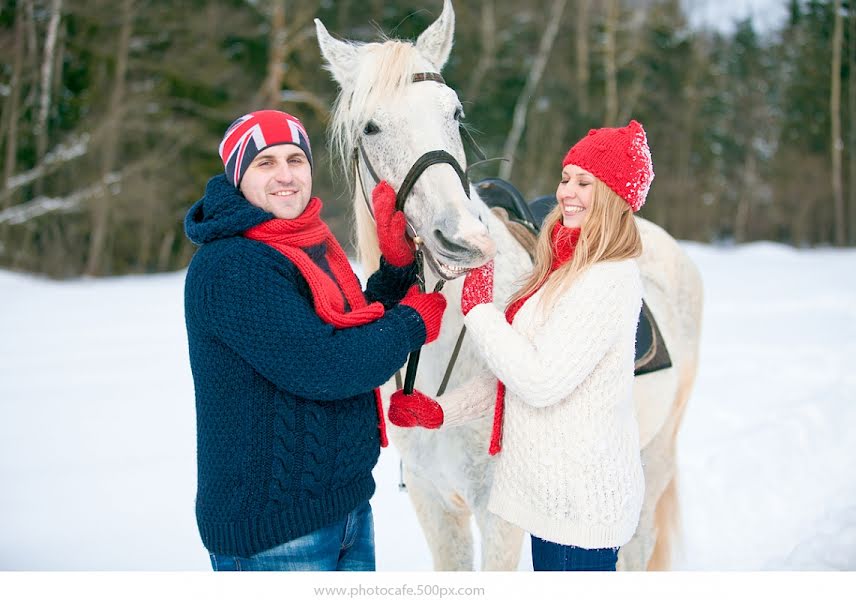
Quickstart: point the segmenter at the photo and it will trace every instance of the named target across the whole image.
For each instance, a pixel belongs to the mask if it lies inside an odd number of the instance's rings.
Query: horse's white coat
[[[427,151],[444,149],[465,166],[466,162],[455,114],[461,103],[453,89],[435,82],[410,83],[413,73],[439,71],[448,59],[454,36],[454,15],[450,0],[445,0],[442,15],[413,44],[392,40],[379,44],[356,44],[335,40],[316,19],[320,49],[341,90],[331,125],[331,138],[347,170],[354,145],[361,141],[379,176],[397,188],[416,159]],[[674,240],[658,226],[638,218],[645,250],[640,260],[646,300],[658,321],[675,368],[637,377],[634,390],[640,424],[646,482],[646,499],[637,535],[620,551],[619,568],[646,569],[656,541],[655,508],[662,493],[675,474],[674,438],[696,366],[701,314],[701,282],[698,272]],[[468,517],[475,516],[482,540],[481,568],[512,570],[519,560],[523,532],[485,510],[492,478],[492,459],[487,452],[492,416],[470,424],[431,431],[390,427],[390,437],[402,456],[406,485],[438,570],[472,570],[474,555]],[[453,170],[447,165],[434,165],[425,171],[408,199],[404,212],[429,252],[447,264],[464,267],[480,266],[495,254],[495,302],[503,307],[532,265],[527,253],[480,199],[472,185],[469,200]],[[427,394],[436,394],[462,324],[460,304],[461,278],[446,283],[443,293],[449,301],[439,339],[422,349],[416,387]],[[374,182],[362,162],[354,193],[358,246],[367,273],[376,269],[379,254],[376,235],[365,200]],[[485,367],[472,346],[465,340],[449,387],[457,386]],[[425,270],[428,289],[440,279],[433,270]],[[362,132],[369,120],[381,130],[370,136]],[[385,386],[386,399],[394,386]]]

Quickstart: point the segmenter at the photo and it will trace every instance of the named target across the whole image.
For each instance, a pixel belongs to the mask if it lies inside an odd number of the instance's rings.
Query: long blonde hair
[[[509,300],[509,306],[519,299],[531,295],[543,285],[544,291],[540,306],[544,312],[548,311],[560,293],[567,289],[574,280],[586,269],[597,262],[622,260],[641,256],[642,242],[630,206],[599,179],[595,179],[592,200],[587,216],[582,225],[579,239],[576,245],[573,258],[551,275],[550,269],[553,261],[551,233],[554,227],[562,218],[561,202],[546,216],[536,245],[533,270],[522,286]]]

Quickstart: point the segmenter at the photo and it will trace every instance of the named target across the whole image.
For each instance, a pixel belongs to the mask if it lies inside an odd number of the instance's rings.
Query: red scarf
[[[511,324],[514,318],[525,302],[541,288],[549,275],[567,263],[573,256],[580,234],[580,228],[565,228],[559,220],[551,231],[551,245],[553,257],[548,276],[531,292],[512,303],[505,311],[506,321]],[[505,393],[506,389],[503,381],[498,381],[497,388],[494,419],[489,451],[492,456],[501,451],[501,443]]]
[[[280,252],[295,265],[310,287],[316,312],[323,321],[339,329],[349,328],[373,322],[384,316],[384,307],[380,302],[367,303],[359,281],[352,268],[344,251],[320,216],[322,204],[319,198],[313,196],[301,215],[294,219],[272,219],[246,230],[244,236],[264,243]],[[305,252],[305,248],[319,245],[326,241],[326,257],[333,278],[323,271]],[[374,389],[378,412],[381,446],[388,446],[380,390]],[[350,310],[346,312],[346,301]]]

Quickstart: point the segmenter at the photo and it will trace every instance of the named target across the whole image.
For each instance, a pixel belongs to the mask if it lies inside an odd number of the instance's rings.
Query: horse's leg
[[[678,491],[676,452],[677,436],[694,382],[697,370],[697,361],[693,360],[685,369],[680,384],[674,409],[664,429],[669,433],[667,454],[674,464],[674,473],[668,484],[657,505],[654,519],[656,529],[658,533],[657,540],[647,570],[666,570],[670,567],[672,556],[672,546],[679,533],[680,525],[680,509]]]
[[[414,475],[405,467],[404,478],[408,493],[432,554],[434,569],[438,571],[468,571],[473,569],[473,542],[470,526],[470,512],[460,495],[453,498],[443,498],[430,481]]]
[[[485,501],[474,509],[475,518],[481,535],[481,542],[482,556],[481,567],[483,571],[516,571],[520,559],[521,547],[523,539],[523,531],[518,527],[508,522],[487,510]]]
[[[674,474],[674,453],[669,453],[669,442],[671,435],[668,427],[662,427],[641,453],[645,483],[645,494],[639,523],[633,537],[620,549],[617,568],[621,570],[634,571],[645,571],[661,534],[657,527],[655,517],[660,498]]]

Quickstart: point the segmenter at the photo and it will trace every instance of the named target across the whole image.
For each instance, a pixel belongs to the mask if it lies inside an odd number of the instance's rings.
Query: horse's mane
[[[385,39],[381,42],[367,44],[347,42],[358,49],[359,62],[353,78],[354,83],[352,89],[342,89],[335,102],[329,127],[332,163],[339,166],[348,187],[354,190],[355,242],[358,257],[367,275],[378,269],[380,254],[373,220],[362,200],[362,190],[357,190],[352,181],[353,173],[349,167],[352,154],[357,143],[358,135],[381,100],[395,100],[403,95],[406,86],[410,84],[420,55],[412,43],[398,40]]]
[[[352,89],[341,91],[335,102],[329,129],[329,136],[334,162],[338,163],[350,184],[351,173],[349,168],[349,162],[357,141],[357,136],[381,99],[394,100],[402,95],[407,85],[411,82],[420,54],[412,43],[400,40],[386,39],[382,42],[365,44],[349,42],[352,46],[359,48],[359,60]]]

